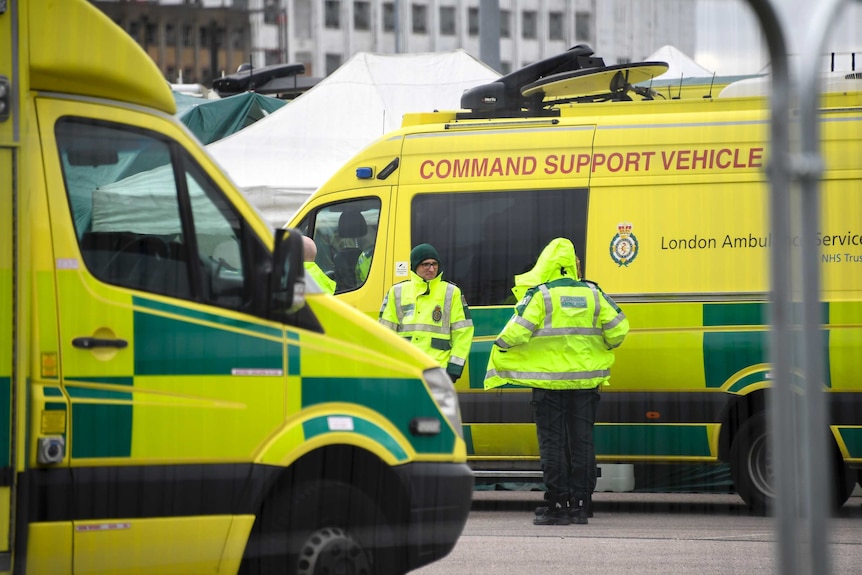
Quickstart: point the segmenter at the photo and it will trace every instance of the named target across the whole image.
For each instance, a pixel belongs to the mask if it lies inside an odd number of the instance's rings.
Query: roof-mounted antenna
[[[541,78],[568,71],[589,68],[604,68],[603,58],[595,57],[591,47],[585,44],[579,44],[560,54],[539,61],[500,77],[496,81],[466,90],[461,97],[461,108],[472,112],[459,114],[464,117],[514,117],[531,114],[549,113],[541,109],[543,95],[538,93],[528,98],[522,95],[521,88]]]
[[[683,74],[681,74],[680,77],[679,89],[677,97],[672,99],[681,99],[681,95],[683,80]]]
[[[706,99],[712,99],[712,93],[714,82],[716,76],[716,72],[713,72],[713,73],[710,85],[709,93],[702,98]]]

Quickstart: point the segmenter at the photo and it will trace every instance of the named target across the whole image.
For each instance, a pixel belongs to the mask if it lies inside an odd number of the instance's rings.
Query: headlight
[[[442,412],[447,418],[453,428],[459,436],[463,438],[463,432],[458,397],[453,384],[448,374],[441,368],[435,368],[424,371],[424,376],[432,395]]]

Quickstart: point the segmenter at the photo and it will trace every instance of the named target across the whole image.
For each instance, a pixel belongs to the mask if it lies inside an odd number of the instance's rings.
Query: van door
[[[13,426],[12,381],[13,351],[16,347],[13,341],[15,315],[13,259],[14,234],[13,225],[16,220],[13,215],[15,189],[14,161],[18,135],[17,110],[12,108],[14,90],[18,89],[15,59],[19,53],[17,46],[13,44],[18,35],[13,32],[13,25],[17,23],[16,6],[14,2],[9,11],[0,10],[0,343],[0,390],[0,571],[9,571],[11,561],[10,535],[11,530],[11,498],[15,467],[12,458]]]
[[[15,476],[12,458],[13,425],[12,378],[13,353],[17,346],[13,341],[15,314],[13,261],[14,238],[13,199],[13,149],[7,146],[6,130],[10,121],[6,126],[0,125],[3,134],[0,138],[0,342],[4,342],[0,347],[0,571],[6,571],[9,566],[11,519],[10,506],[12,486]]]
[[[401,163],[398,193],[393,196],[394,243],[406,257],[409,247],[424,242],[432,244],[440,255],[443,278],[458,285],[468,303],[475,329],[474,338],[465,373],[457,382],[465,439],[472,465],[478,477],[490,477],[488,469],[501,469],[499,460],[517,461],[524,474],[508,471],[508,476],[538,476],[538,448],[529,389],[510,386],[488,391],[484,390],[484,377],[494,340],[512,314],[514,277],[530,269],[544,246],[558,236],[573,240],[583,266],[587,266],[587,216],[589,212],[592,148],[596,127],[592,124],[561,126],[549,120],[546,125],[513,129],[508,119],[495,129],[493,119],[477,131],[447,131],[428,138],[426,134],[406,135]]]
[[[113,520],[111,534],[75,524],[75,570],[113,572],[124,569],[124,553],[115,554],[116,566],[99,551],[102,542],[127,543],[165,563],[181,559],[201,571],[217,571],[232,514],[237,513],[237,499],[250,478],[250,462],[261,445],[284,420],[286,388],[300,378],[285,378],[285,331],[281,324],[261,319],[265,292],[252,275],[268,263],[268,248],[202,166],[180,143],[186,136],[168,121],[131,111],[70,101],[39,99],[37,103],[45,167],[56,274],[62,387],[71,404],[66,463],[71,465],[71,474],[58,474],[53,487],[66,490],[71,501],[64,516],[52,517],[57,521]],[[182,559],[157,551],[162,547],[183,550]],[[185,518],[200,517],[193,530]],[[137,518],[161,519],[134,525]],[[70,476],[73,485],[61,485]]]

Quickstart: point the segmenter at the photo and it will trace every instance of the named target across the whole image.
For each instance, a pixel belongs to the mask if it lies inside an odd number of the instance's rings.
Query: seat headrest
[[[340,215],[338,225],[338,235],[342,238],[359,238],[365,236],[368,230],[366,220],[360,211],[345,211]]]

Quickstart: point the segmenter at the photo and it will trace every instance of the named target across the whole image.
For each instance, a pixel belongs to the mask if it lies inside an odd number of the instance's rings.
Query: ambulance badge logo
[[[620,266],[628,266],[636,257],[638,253],[638,243],[636,238],[632,231],[633,225],[628,222],[618,223],[618,232],[611,241],[610,246],[610,257]]]
[[[439,323],[442,319],[442,310],[439,304],[434,309],[432,313],[432,317],[433,321]]]

